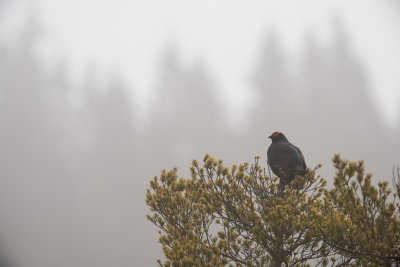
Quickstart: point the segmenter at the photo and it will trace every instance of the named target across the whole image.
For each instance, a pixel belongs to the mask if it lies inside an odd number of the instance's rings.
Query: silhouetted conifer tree
[[[260,53],[259,61],[255,71],[254,80],[254,85],[256,89],[256,99],[249,119],[253,122],[251,123],[253,130],[260,132],[265,132],[270,131],[275,127],[284,130],[291,120],[291,114],[295,112],[293,108],[293,98],[292,75],[289,68],[288,61],[278,35],[274,32],[268,32]]]
[[[134,246],[132,242],[137,234],[128,230],[140,214],[140,209],[144,214],[144,207],[138,204],[142,198],[139,192],[135,192],[135,188],[140,188],[140,176],[142,167],[141,156],[147,151],[138,151],[136,147],[138,141],[134,126],[131,103],[126,89],[118,77],[112,79],[105,88],[91,88],[97,83],[89,76],[86,85],[86,94],[85,98],[86,104],[81,112],[83,120],[82,120],[89,144],[81,156],[82,162],[81,185],[84,189],[81,190],[83,226],[85,230],[83,240],[86,253],[96,257],[86,257],[86,264],[92,266],[103,266],[111,264],[123,266],[132,262],[132,253]],[[120,244],[119,250],[115,250],[115,243]],[[99,257],[105,253],[108,257]],[[137,213],[132,215],[129,210]]]
[[[213,83],[204,68],[201,64],[195,64],[191,66],[185,66],[180,60],[175,49],[171,48],[166,51],[161,60],[160,71],[160,84],[157,90],[157,99],[154,108],[156,115],[150,133],[153,139],[153,147],[157,150],[151,155],[165,162],[165,159],[172,160],[171,156],[176,159],[182,160],[191,154],[197,153],[201,154],[204,149],[210,150],[214,150],[216,146],[221,145],[218,141],[225,130],[225,126],[221,116],[222,112],[221,104],[218,102]]]
[[[2,219],[0,223],[0,232],[2,236],[2,240],[11,252],[11,260],[15,260],[15,265],[28,266],[41,266],[61,261],[68,265],[73,264],[73,259],[66,255],[65,251],[75,252],[71,234],[74,215],[74,197],[70,181],[66,179],[69,175],[69,166],[66,159],[69,145],[64,123],[67,119],[59,98],[53,96],[57,95],[58,86],[54,83],[49,83],[52,74],[45,71],[35,49],[38,42],[38,27],[34,16],[27,22],[15,45],[4,44],[1,48],[0,55],[0,115],[0,175],[2,179],[2,185],[0,189],[0,212]],[[28,253],[17,255],[20,251],[28,251],[36,256],[32,257]],[[25,222],[20,224],[15,222]]]

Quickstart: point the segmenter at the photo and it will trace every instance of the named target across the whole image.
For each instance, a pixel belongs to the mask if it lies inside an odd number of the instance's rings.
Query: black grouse
[[[272,143],[268,149],[267,156],[268,160],[268,164],[272,170],[275,175],[280,178],[280,183],[283,185],[287,184],[293,180],[296,175],[304,175],[307,173],[306,168],[306,164],[302,153],[299,148],[290,143],[286,137],[282,133],[278,132],[274,132],[269,138],[271,137]]]

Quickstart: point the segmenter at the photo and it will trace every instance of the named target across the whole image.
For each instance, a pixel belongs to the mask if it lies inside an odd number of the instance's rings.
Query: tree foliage
[[[400,188],[398,183],[394,182],[396,193],[392,194],[387,182],[379,182],[377,187],[372,184],[372,174],[365,174],[364,161],[352,162],[341,159],[339,155],[334,155],[333,162],[336,169],[336,174],[334,178],[334,187],[326,193],[326,202],[330,204],[333,209],[324,224],[323,239],[336,252],[341,256],[341,263],[346,265],[391,266],[393,265],[400,266],[400,218],[399,213],[400,209],[399,198]]]
[[[178,178],[177,169],[162,172],[159,178],[155,177],[150,183],[146,196],[146,202],[153,213],[146,217],[159,228],[160,238],[165,260],[158,263],[163,266],[264,266],[369,265],[390,265],[400,261],[400,226],[398,194],[391,194],[387,183],[379,183],[377,188],[371,184],[371,175],[365,175],[362,162],[355,163],[342,160],[337,154],[333,160],[337,172],[333,189],[326,189],[326,181],[312,171],[303,177],[298,177],[288,186],[281,188],[277,179],[268,176],[256,158],[254,164],[244,163],[238,166],[225,167],[222,160],[217,160],[206,154],[201,167],[197,161],[192,161],[191,178]]]

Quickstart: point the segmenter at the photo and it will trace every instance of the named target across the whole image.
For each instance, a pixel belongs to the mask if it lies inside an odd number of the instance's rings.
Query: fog
[[[296,61],[282,43],[279,27],[269,27],[260,38],[259,50],[251,72],[248,76],[249,92],[247,108],[240,108],[240,120],[233,118],[231,111],[237,103],[222,92],[212,70],[202,60],[186,62],[178,45],[165,45],[159,53],[151,97],[145,109],[136,107],[141,100],[136,85],[122,78],[123,74],[113,70],[106,74],[97,72],[95,66],[84,72],[82,80],[71,79],[67,57],[50,66],[36,48],[41,45],[42,40],[41,25],[35,18],[35,7],[28,4],[28,13],[13,38],[7,36],[14,29],[0,26],[0,266],[20,267],[155,266],[157,258],[162,257],[157,230],[144,216],[149,212],[145,204],[145,194],[150,180],[162,170],[178,166],[180,175],[187,176],[192,159],[201,160],[206,153],[223,159],[227,165],[252,161],[258,154],[266,166],[266,151],[270,143],[267,136],[277,130],[285,133],[289,140],[301,148],[310,168],[321,162],[323,166],[319,173],[332,184],[333,169],[329,161],[335,153],[341,153],[344,158],[354,160],[365,159],[367,171],[374,173],[374,181],[383,180],[390,181],[393,166],[400,166],[400,122],[388,123],[375,96],[381,90],[372,84],[370,74],[352,43],[351,36],[339,16],[332,16],[330,31],[332,37],[328,45],[322,45],[318,36],[311,30],[303,35],[304,44]],[[1,12],[13,3],[3,0],[0,5]],[[5,11],[0,13],[0,23],[9,19]],[[400,7],[394,3],[392,12],[400,12]]]

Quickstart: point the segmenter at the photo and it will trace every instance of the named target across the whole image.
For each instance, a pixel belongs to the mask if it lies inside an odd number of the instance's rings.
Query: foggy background
[[[271,2],[209,1],[46,1],[0,0],[0,266],[30,267],[141,266],[156,266],[156,259],[162,257],[156,229],[146,219],[145,191],[150,180],[162,170],[177,166],[181,175],[186,175],[192,159],[201,160],[206,153],[225,160],[226,165],[250,161],[258,154],[266,166],[266,151],[270,143],[268,137],[274,130],[283,131],[290,141],[301,148],[309,167],[324,164],[319,173],[331,183],[333,174],[330,160],[336,151],[349,160],[365,159],[367,171],[374,173],[374,181],[391,179],[392,166],[400,164],[400,30],[400,5],[395,1],[355,1],[351,3],[326,1],[322,4],[317,1],[284,1],[283,5]]]

